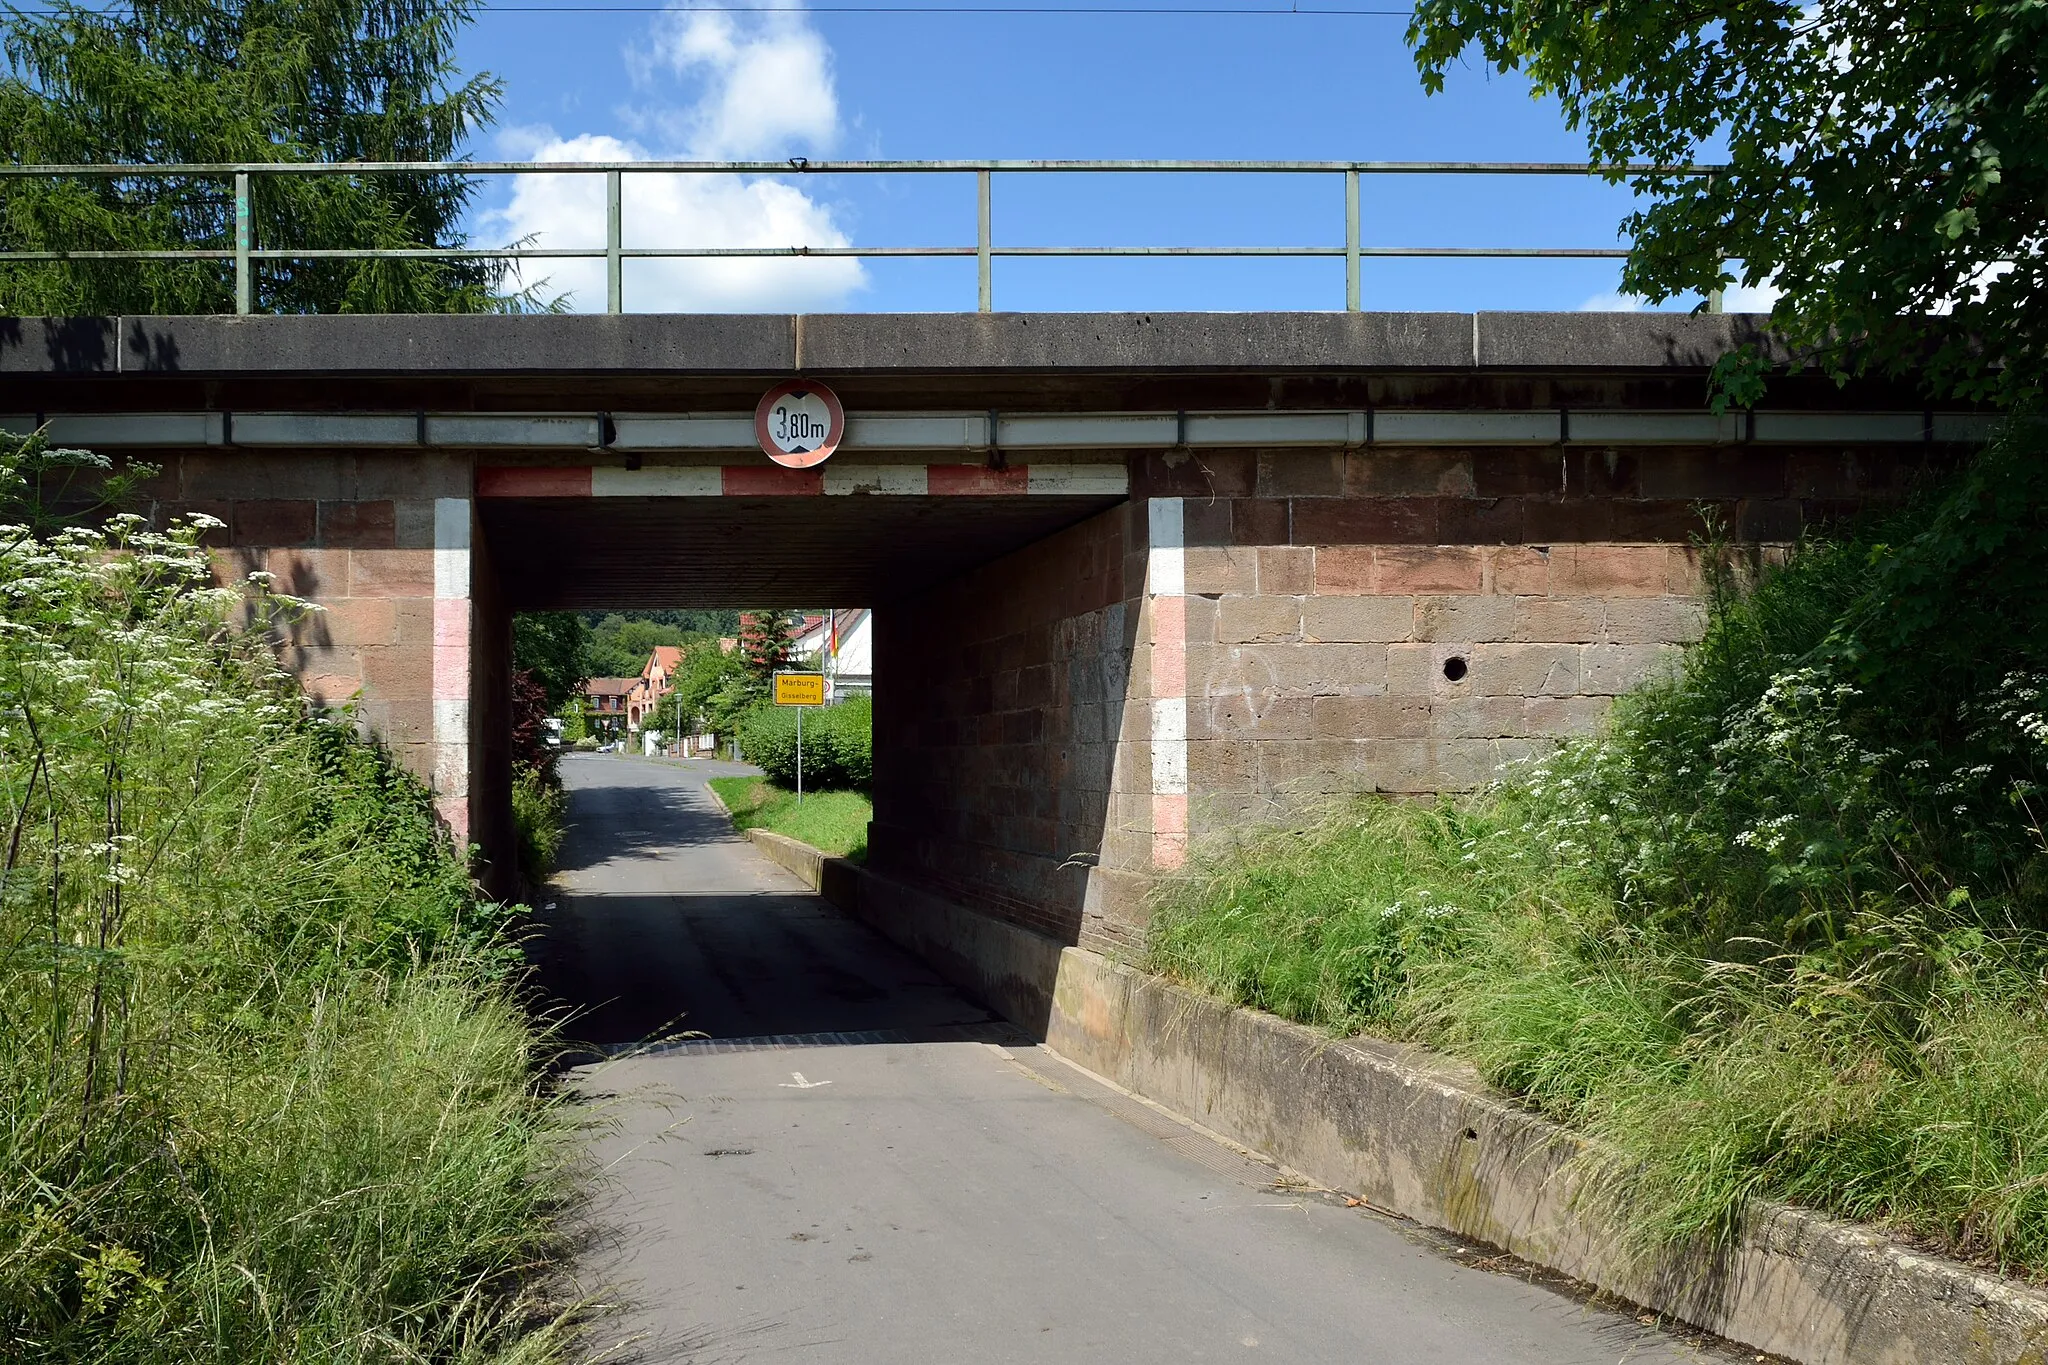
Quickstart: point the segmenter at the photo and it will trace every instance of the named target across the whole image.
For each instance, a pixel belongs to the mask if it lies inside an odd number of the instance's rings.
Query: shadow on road
[[[963,999],[921,963],[868,929],[838,913],[737,835],[703,783],[709,777],[753,771],[733,765],[576,755],[562,761],[572,824],[530,954],[547,1010],[565,1019],[565,1037],[605,1053],[630,1045],[691,1036],[721,1040],[828,1034],[918,1037],[994,1021],[994,1016]]]

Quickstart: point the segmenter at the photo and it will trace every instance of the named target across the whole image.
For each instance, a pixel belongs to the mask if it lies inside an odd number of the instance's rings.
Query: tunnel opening
[[[829,495],[755,466],[711,495],[594,496],[553,468],[501,466],[477,470],[471,592],[477,605],[471,693],[479,744],[472,758],[472,837],[501,883],[513,842],[509,737],[512,620],[518,613],[860,605],[872,610],[873,808],[862,879],[906,896],[946,902],[1055,945],[1075,943],[1116,862],[1116,763],[1145,567],[1144,516],[1098,469],[1087,492],[1033,490],[1027,469],[920,469],[924,492]],[[988,1026],[1032,1009],[950,973],[943,981],[903,935],[893,946],[809,893],[744,842],[707,787],[709,777],[756,772],[723,756],[647,757],[638,744],[623,754],[565,754],[560,764],[572,818],[555,879],[537,900],[542,926],[533,951],[541,985],[579,1043],[616,1050],[660,1037],[914,1037]],[[695,477],[687,465],[626,470],[653,484]],[[882,486],[903,481],[886,468],[865,477]]]

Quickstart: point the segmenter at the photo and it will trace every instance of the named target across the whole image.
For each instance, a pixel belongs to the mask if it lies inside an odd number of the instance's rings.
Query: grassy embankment
[[[1756,1195],[1882,1223],[1911,1240],[2034,1278],[2048,1277],[2048,866],[2040,820],[2048,760],[2048,497],[2037,442],[1995,450],[1945,493],[1802,550],[1745,591],[1720,583],[1705,638],[1679,675],[1623,700],[1601,737],[1574,743],[1474,798],[1426,806],[1362,799],[1302,827],[1261,831],[1215,851],[1162,894],[1149,951],[1154,968],[1233,1000],[1334,1030],[1410,1038],[1471,1058],[1491,1081],[1619,1150],[1609,1186],[1647,1246],[1690,1234],[1728,1235]]]
[[[536,1035],[509,988],[501,909],[476,903],[464,868],[435,825],[427,792],[342,725],[310,717],[262,644],[229,628],[251,605],[241,593],[211,589],[198,526],[154,536],[130,518],[103,533],[0,526],[0,1311],[0,1357],[105,1362],[546,1362],[569,1354],[550,1278],[580,1178],[575,1124],[538,1085]],[[0,447],[0,522],[16,521],[54,459]]]
[[[865,859],[869,821],[872,817],[872,804],[864,794],[846,790],[806,792],[800,806],[794,793],[760,777],[711,778],[710,784],[731,812],[735,827],[742,831],[758,827],[788,836],[832,854],[860,861]]]

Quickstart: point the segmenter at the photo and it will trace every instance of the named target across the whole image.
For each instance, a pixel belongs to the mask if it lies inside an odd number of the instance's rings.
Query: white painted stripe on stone
[[[1155,698],[1152,703],[1151,726],[1153,791],[1155,795],[1185,795],[1188,789],[1187,746],[1187,699],[1183,697]]]
[[[844,464],[830,460],[823,468],[823,492],[827,495],[839,496],[859,494],[879,495],[922,496],[928,494],[928,475],[925,465],[878,465]]]
[[[1121,496],[1129,494],[1129,469],[1121,464],[1046,464],[1034,463],[1027,466],[1027,487],[1030,494],[1057,495]]]
[[[469,598],[470,592],[471,505],[468,499],[442,498],[435,500],[435,594],[438,599]]]
[[[719,496],[723,490],[723,470],[717,466],[660,466],[629,469],[613,466],[597,466],[592,469],[591,492],[594,497],[642,497]]]
[[[1149,541],[1147,591],[1149,595],[1182,595],[1185,591],[1185,559],[1182,500],[1177,498],[1156,498],[1148,500],[1148,519]]]

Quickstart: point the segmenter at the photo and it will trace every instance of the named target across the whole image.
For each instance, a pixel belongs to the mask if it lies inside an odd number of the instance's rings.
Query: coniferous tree
[[[788,669],[793,662],[796,622],[793,613],[785,610],[752,611],[743,615],[740,622],[739,650],[749,672],[765,686],[765,680],[776,671]]]
[[[0,102],[0,160],[20,164],[78,164],[453,160],[472,132],[490,123],[501,92],[495,77],[461,75],[453,63],[457,34],[474,14],[474,0],[139,0],[106,12],[58,0],[46,8],[5,10]],[[233,176],[12,178],[0,182],[0,248],[12,250],[233,249]],[[478,183],[463,174],[257,174],[252,181],[253,227],[258,248],[404,248],[461,246],[460,221]],[[494,261],[267,260],[256,264],[256,308],[266,312],[430,312],[496,310],[519,305],[498,292],[504,271]],[[67,261],[0,264],[0,314],[208,313],[235,307],[232,262]]]

